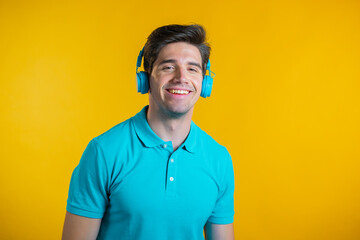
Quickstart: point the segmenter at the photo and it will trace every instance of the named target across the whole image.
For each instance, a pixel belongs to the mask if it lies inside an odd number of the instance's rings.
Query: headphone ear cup
[[[211,94],[213,82],[213,78],[211,76],[207,75],[205,75],[202,83],[202,88],[200,96],[205,98],[210,96]]]
[[[144,94],[148,93],[149,89],[149,87],[148,74],[146,72],[142,71],[136,73],[137,83],[137,91],[143,94]]]

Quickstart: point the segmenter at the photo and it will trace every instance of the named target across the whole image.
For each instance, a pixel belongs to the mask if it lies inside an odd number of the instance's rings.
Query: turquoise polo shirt
[[[228,224],[233,222],[234,208],[233,194],[234,190],[234,176],[231,158],[226,148],[220,145],[192,122],[190,131],[185,141],[177,150],[173,151],[172,143],[164,141],[153,132],[146,119],[147,106],[135,116],[117,125],[106,132],[90,141],[72,175],[67,204],[67,211],[74,214],[90,218],[102,218],[98,239],[115,240],[197,240],[204,239],[203,234],[204,225],[208,222],[218,224]]]

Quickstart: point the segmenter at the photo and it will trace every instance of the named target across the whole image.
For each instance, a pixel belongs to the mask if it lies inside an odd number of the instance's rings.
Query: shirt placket
[[[178,157],[177,151],[173,152],[172,146],[171,143],[164,143],[162,147],[165,149],[163,150],[169,151],[170,154],[168,155],[166,173],[166,197],[169,198],[175,198],[176,194],[177,178],[177,155]]]

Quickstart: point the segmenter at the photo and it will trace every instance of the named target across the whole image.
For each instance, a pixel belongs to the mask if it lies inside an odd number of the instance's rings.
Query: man
[[[212,80],[209,61],[210,48],[205,41],[205,31],[200,25],[167,25],[159,28],[152,32],[138,59],[137,67],[140,67],[143,55],[145,72],[137,72],[138,84],[138,91],[149,94],[149,105],[133,117],[95,138],[90,142],[72,176],[63,233],[63,239],[179,240],[195,240],[204,239],[203,229],[207,240],[234,240],[233,225],[233,203],[234,181],[231,157],[225,148],[217,143],[191,121],[195,103],[200,95],[205,97],[210,95]],[[207,69],[210,75],[205,75]]]

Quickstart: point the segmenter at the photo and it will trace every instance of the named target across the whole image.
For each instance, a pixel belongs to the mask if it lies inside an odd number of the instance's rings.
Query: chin
[[[167,114],[169,117],[176,118],[181,118],[189,114],[192,114],[193,107],[189,108],[168,108],[167,110]]]

